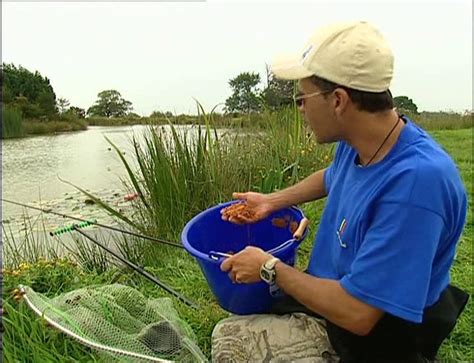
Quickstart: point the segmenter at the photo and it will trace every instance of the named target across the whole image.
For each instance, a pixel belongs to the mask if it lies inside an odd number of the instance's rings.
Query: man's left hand
[[[261,249],[256,247],[249,246],[233,256],[226,259],[221,265],[221,270],[225,272],[229,272],[229,277],[236,283],[254,283],[260,281],[260,269],[263,264],[273,257]]]

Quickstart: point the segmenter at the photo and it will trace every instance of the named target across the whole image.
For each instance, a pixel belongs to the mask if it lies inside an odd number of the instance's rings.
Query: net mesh
[[[91,286],[63,294],[53,298],[49,298],[26,286],[22,286],[24,296],[31,308],[46,319],[55,323],[54,325],[66,334],[75,335],[94,344],[83,343],[97,349],[107,361],[128,361],[132,362],[169,360],[183,362],[207,361],[205,357],[196,344],[196,337],[187,323],[180,319],[169,298],[147,298],[138,291],[130,287],[118,284],[100,286]]]

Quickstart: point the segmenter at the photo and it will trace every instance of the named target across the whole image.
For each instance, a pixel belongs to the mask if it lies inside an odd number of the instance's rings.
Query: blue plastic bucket
[[[287,264],[294,266],[296,259],[296,252],[300,242],[306,237],[307,229],[299,241],[294,239],[289,227],[282,228],[274,225],[273,218],[285,218],[298,223],[304,218],[302,211],[296,207],[286,208],[274,213],[264,220],[252,224],[238,225],[222,220],[220,210],[238,201],[232,201],[215,206],[204,211],[197,215],[187,223],[181,235],[182,242],[185,248],[198,262],[211,290],[222,308],[230,312],[242,315],[256,313],[262,313],[268,311],[277,297],[270,295],[269,285],[264,282],[248,284],[233,284],[227,273],[221,271],[220,268],[223,258],[212,254],[213,251],[224,253],[236,253],[250,245],[262,248],[267,251],[272,250],[271,253]]]

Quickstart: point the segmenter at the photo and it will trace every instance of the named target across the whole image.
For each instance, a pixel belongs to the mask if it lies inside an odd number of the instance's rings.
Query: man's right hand
[[[276,210],[269,196],[265,194],[253,192],[248,192],[244,193],[233,193],[233,198],[241,200],[246,202],[248,206],[253,212],[253,218],[237,217],[232,217],[228,219],[222,215],[222,219],[227,220],[230,222],[238,224],[254,223],[263,219],[270,215],[270,214]]]

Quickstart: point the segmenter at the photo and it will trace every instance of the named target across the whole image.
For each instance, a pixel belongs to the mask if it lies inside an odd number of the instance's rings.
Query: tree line
[[[118,91],[114,90],[105,90],[100,92],[97,96],[97,101],[90,107],[86,110],[79,107],[70,105],[69,100],[61,97],[57,97],[51,84],[49,79],[41,75],[38,71],[32,72],[21,66],[3,63],[1,68],[1,80],[2,104],[7,107],[16,109],[21,113],[22,117],[26,119],[49,120],[58,118],[63,119],[93,117],[106,117],[108,118],[130,116],[129,117],[139,116],[132,112],[133,108],[131,102],[124,99]]]
[[[296,82],[276,79],[267,66],[266,69],[266,85],[262,85],[260,75],[254,72],[245,72],[241,73],[229,81],[229,85],[232,91],[232,95],[225,101],[225,111],[228,113],[246,113],[244,114],[257,113],[266,110],[274,111],[286,106],[293,104],[294,96],[296,92]],[[418,108],[412,99],[406,96],[398,96],[394,98],[394,105],[399,112],[414,115],[418,114]]]
[[[21,66],[3,63],[1,71],[2,95],[2,104],[18,110],[25,119],[61,119],[95,117],[115,118],[120,117],[136,118],[141,116],[134,113],[132,102],[125,100],[117,90],[105,90],[98,93],[96,102],[86,110],[76,106],[72,106],[68,100],[61,97],[57,97],[48,78],[41,75],[38,71],[32,72]],[[263,84],[259,73],[251,72],[243,72],[228,81],[232,94],[225,101],[224,113],[234,115],[257,113],[265,110],[274,111],[292,105],[296,88],[296,82],[276,79],[267,65],[265,84]],[[394,97],[395,105],[400,111],[414,114],[418,113],[417,105],[407,96]],[[173,117],[171,112],[154,111],[149,117]]]

